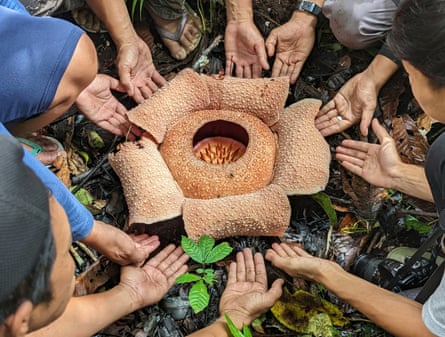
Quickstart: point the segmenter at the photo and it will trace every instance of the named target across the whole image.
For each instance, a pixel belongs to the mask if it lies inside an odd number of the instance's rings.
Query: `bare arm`
[[[368,129],[371,123],[372,118],[377,105],[377,98],[380,90],[393,74],[397,71],[398,67],[396,63],[383,55],[377,54],[365,71],[355,75],[345,83],[336,95],[324,106],[320,110],[315,121],[316,126],[324,136],[328,136],[332,134],[340,132],[359,122],[361,132],[364,136],[368,136]],[[342,117],[341,121],[336,117]]]
[[[297,247],[291,247],[285,244],[273,244],[272,249],[267,251],[266,258],[279,268],[285,270],[289,275],[303,277],[322,284],[338,296],[349,303],[379,326],[396,336],[403,337],[434,336],[423,323],[421,314],[422,304],[391,292],[344,271],[339,265],[331,261],[314,257]]]
[[[158,302],[175,282],[176,278],[187,270],[186,262],[188,258],[178,246],[169,245],[152,258],[142,267],[126,266],[121,269],[120,283],[110,290],[101,293],[71,298],[63,314],[56,320],[47,326],[28,335],[30,337],[62,336],[67,337],[89,337],[101,329],[107,326],[121,317],[141,308]]]
[[[224,42],[226,58],[226,67],[225,71],[227,75],[232,75],[235,71],[236,76],[247,78],[257,78],[261,76],[262,69],[269,69],[263,37],[254,23],[253,18],[252,0],[226,0],[227,22]]]
[[[423,167],[410,164],[403,163],[398,154],[395,142],[382,125],[374,118],[372,125],[374,131],[379,140],[380,144],[371,144],[363,141],[345,140],[336,148],[336,159],[340,161],[340,164],[353,173],[358,175],[371,184],[382,187],[394,189],[415,197],[429,201],[433,201],[432,193],[425,174]]]
[[[167,83],[165,79],[158,73],[154,66],[151,53],[148,47],[137,34],[130,19],[126,5],[124,0],[87,0],[88,4],[105,25],[117,47],[117,64],[120,80],[128,93],[137,103],[141,103],[144,99],[149,97],[160,87]]]

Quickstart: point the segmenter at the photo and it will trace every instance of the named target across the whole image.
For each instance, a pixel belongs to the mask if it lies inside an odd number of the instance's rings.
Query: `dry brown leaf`
[[[393,118],[392,122],[393,128],[391,134],[396,144],[398,152],[403,162],[410,164],[420,165],[424,165],[425,158],[429,148],[429,145],[425,139],[419,131],[415,121],[407,114],[403,114],[402,116]]]

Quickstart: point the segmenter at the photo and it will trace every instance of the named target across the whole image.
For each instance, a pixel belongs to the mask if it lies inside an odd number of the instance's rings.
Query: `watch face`
[[[317,16],[318,15],[321,13],[321,9],[317,4],[307,1],[302,0],[298,8],[300,10],[305,11]]]

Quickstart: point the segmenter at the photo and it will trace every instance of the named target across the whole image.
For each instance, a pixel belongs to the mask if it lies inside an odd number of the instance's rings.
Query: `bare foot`
[[[169,50],[172,57],[178,60],[182,60],[186,58],[189,53],[195,50],[199,43],[202,35],[201,32],[201,27],[202,29],[200,18],[193,12],[185,11],[181,17],[175,20],[167,20],[160,17],[150,11],[150,15],[154,22],[158,32],[164,44]]]

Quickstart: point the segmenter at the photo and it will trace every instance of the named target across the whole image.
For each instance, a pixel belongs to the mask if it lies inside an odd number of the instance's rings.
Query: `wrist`
[[[378,54],[373,60],[365,71],[370,79],[374,84],[377,91],[378,92],[395,72],[397,71],[398,67],[395,63],[386,57]]]
[[[253,22],[253,10],[251,2],[247,3],[241,2],[237,0],[226,0],[227,23],[236,22]]]
[[[305,25],[306,26],[311,26],[314,30],[318,20],[317,16],[310,13],[298,10],[294,10],[291,17],[289,21],[292,22]]]

